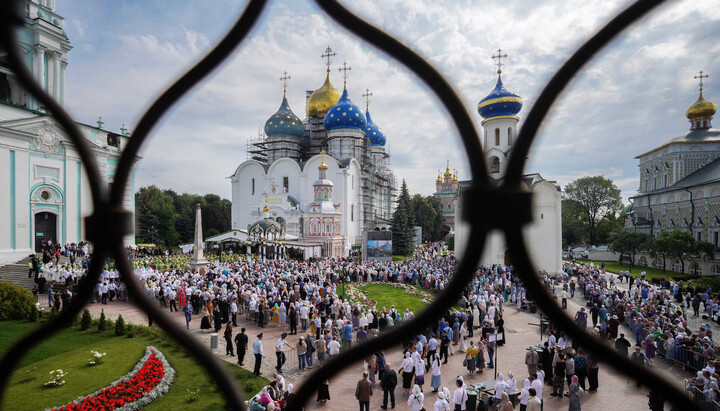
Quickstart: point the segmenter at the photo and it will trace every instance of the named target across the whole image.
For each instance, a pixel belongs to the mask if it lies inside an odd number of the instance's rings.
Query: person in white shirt
[[[542,405],[543,399],[543,388],[544,374],[542,379],[541,380],[540,375],[541,371],[539,371],[535,374],[531,375],[531,388],[535,389],[537,397],[540,401]]]
[[[531,389],[531,384],[529,379],[525,379],[523,383],[524,385],[518,397],[519,403],[520,401],[520,406],[521,410],[524,410],[530,397],[529,392],[530,387]]]
[[[502,395],[503,392],[505,392],[508,386],[506,382],[503,380],[505,379],[503,374],[499,372],[495,385],[495,396],[494,396],[498,403],[500,402]]]
[[[464,383],[462,379],[456,379],[456,385],[457,387],[453,394],[453,401],[452,401],[455,411],[462,411],[466,410],[467,392],[463,387]]]
[[[327,346],[328,354],[329,356],[333,356],[339,354],[340,350],[340,344],[337,340],[337,337],[334,336],[332,341],[329,342]]]
[[[512,371],[509,371],[507,381],[506,379],[507,387],[505,391],[508,395],[509,395],[510,399],[514,404],[515,402],[517,390],[517,384]]]
[[[438,398],[435,402],[433,411],[449,411],[450,409],[449,403],[445,400],[445,395],[442,391],[438,393]]]

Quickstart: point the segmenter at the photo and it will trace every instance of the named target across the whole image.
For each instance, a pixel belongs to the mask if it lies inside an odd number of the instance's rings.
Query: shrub
[[[28,318],[30,322],[37,322],[39,318],[39,307],[35,305],[33,305],[33,306],[29,313],[28,314]]]
[[[24,288],[7,282],[0,282],[0,320],[21,320],[28,319],[30,314],[31,310],[35,310],[35,300],[31,292]]]
[[[191,403],[196,401],[200,398],[199,397],[200,388],[199,387],[194,390],[188,389],[187,390],[186,401],[187,403]]]
[[[87,330],[90,328],[92,321],[92,317],[90,311],[87,309],[85,309],[82,316],[80,324],[80,330],[83,331]]]
[[[122,315],[119,315],[115,325],[115,335],[117,336],[121,336],[126,334],[126,326],[123,318]]]
[[[104,313],[104,308],[101,312],[100,319],[99,317],[98,324],[98,332],[102,332],[106,331],[106,325],[107,327],[106,321],[107,323],[106,317]]]

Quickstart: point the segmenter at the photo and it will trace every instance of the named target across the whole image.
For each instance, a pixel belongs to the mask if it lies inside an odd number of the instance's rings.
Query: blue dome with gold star
[[[356,129],[364,131],[367,125],[366,118],[358,106],[354,105],[349,98],[347,88],[345,88],[339,100],[326,114],[324,118],[324,126],[327,131],[338,129]]]
[[[368,109],[366,112],[367,127],[366,125],[365,132],[366,136],[370,141],[372,146],[384,146],[386,143],[386,138],[383,131],[372,121],[371,116]]]
[[[523,103],[520,96],[506,89],[501,78],[498,78],[495,88],[484,98],[478,104],[477,109],[479,114],[485,119],[503,116],[516,116],[522,108]]]
[[[285,94],[284,96],[281,105],[277,112],[270,117],[266,122],[264,127],[264,131],[267,137],[286,136],[302,138],[304,134],[304,126],[302,122],[290,108]]]

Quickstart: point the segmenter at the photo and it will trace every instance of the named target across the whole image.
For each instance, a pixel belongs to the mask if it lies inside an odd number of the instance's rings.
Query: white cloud
[[[318,10],[301,3],[271,4],[259,26],[221,68],[183,99],[156,128],[142,155],[137,185],[162,182],[180,191],[213,192],[229,197],[230,185],[225,179],[245,157],[245,142],[279,106],[282,91],[278,79],[286,69],[292,77],[288,93],[292,109],[303,118],[305,91],[321,86],[325,70],[320,55],[329,43],[337,53],[332,76],[337,87],[341,86],[336,66],[346,60],[353,68],[349,82],[350,98],[361,105],[361,91],[369,87],[374,94],[371,107],[374,120],[384,128],[398,178],[406,178],[412,192],[432,193],[436,172],[448,158],[464,180],[470,173],[458,134],[438,100],[409,70],[344,30]],[[720,75],[719,12],[707,2],[683,0],[665,6],[618,37],[571,82],[552,109],[537,136],[527,168],[564,184],[584,175],[603,174],[615,180],[626,196],[636,188],[637,168],[634,156],[687,130],[683,110],[697,98],[693,75],[700,69]],[[426,57],[454,85],[479,130],[481,120],[474,107],[493,87],[496,77],[490,56],[499,47],[510,54],[503,75],[507,87],[524,97],[525,106],[520,116],[525,117],[547,81],[584,40],[630,3],[626,0],[528,3],[520,0],[492,3],[467,0],[450,3],[428,1],[363,1],[350,4],[357,12]],[[75,15],[65,14],[75,33],[68,75],[68,106],[80,121],[88,122],[102,115],[109,127],[118,128],[123,122],[132,129],[146,108],[158,94],[213,46],[234,17],[230,3],[219,2],[212,10],[198,10],[202,5],[188,5],[188,12],[154,13],[151,23],[138,16],[135,7],[160,7],[154,3],[130,4],[126,13],[96,25],[90,13],[74,24]],[[706,96],[720,102],[720,83],[709,79]],[[86,13],[78,3],[78,13]]]

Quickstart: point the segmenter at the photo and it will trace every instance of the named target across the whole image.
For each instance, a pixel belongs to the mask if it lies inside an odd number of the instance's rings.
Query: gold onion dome
[[[443,184],[443,180],[439,171],[438,170],[438,175],[436,180],[436,184]]]
[[[452,173],[450,171],[448,166],[445,171],[443,176],[446,178],[450,178],[452,177]]]
[[[458,183],[459,181],[459,179],[457,175],[457,171],[456,171],[453,176],[452,179],[452,183]]]
[[[307,102],[306,107],[306,113],[308,116],[323,117],[340,99],[342,92],[334,87],[330,79],[330,70],[328,69],[324,84],[318,89],[312,93]]]
[[[323,149],[320,154],[321,154],[321,163],[318,167],[318,169],[323,170],[327,170],[328,168],[327,164],[325,162],[325,155],[326,153]]]
[[[712,117],[716,113],[717,109],[715,104],[707,100],[703,96],[702,92],[701,90],[699,96],[696,102],[689,107],[686,112],[686,117],[690,120],[708,119]]]

